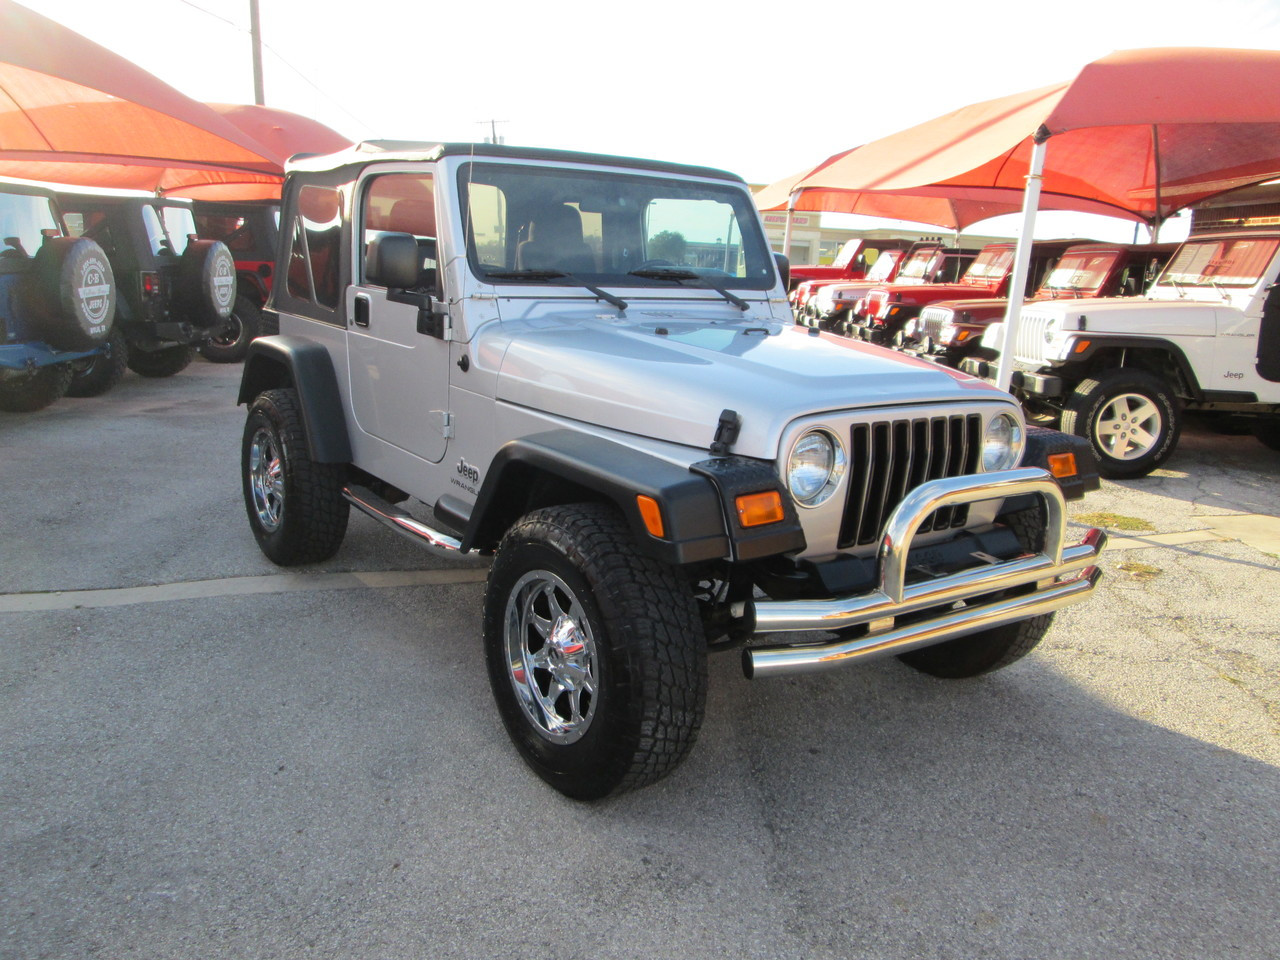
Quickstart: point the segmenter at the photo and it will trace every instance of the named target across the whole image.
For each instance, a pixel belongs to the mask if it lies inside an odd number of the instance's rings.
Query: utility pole
[[[259,17],[259,0],[249,0],[250,16],[250,26],[255,104],[260,105],[265,105],[261,46],[261,35]]]

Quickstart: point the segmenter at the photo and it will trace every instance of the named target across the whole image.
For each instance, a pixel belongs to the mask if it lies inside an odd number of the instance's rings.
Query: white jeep
[[[1243,205],[1205,207],[1194,212],[1191,234],[1143,296],[1079,301],[1040,301],[1022,308],[1014,346],[1012,390],[1032,408],[1059,415],[1061,429],[1090,440],[1104,477],[1142,477],[1163,463],[1177,446],[1183,411],[1191,410],[1249,419],[1258,438],[1272,449],[1280,449],[1280,228],[1269,206]],[[989,325],[981,339],[986,358],[965,358],[961,369],[981,377],[994,377],[1003,323]]]
[[[350,505],[432,550],[492,554],[482,629],[491,684],[501,715],[524,760],[556,789],[583,800],[650,783],[670,771],[690,749],[702,720],[710,650],[741,648],[749,677],[836,667],[868,655],[893,654],[934,676],[970,676],[1009,664],[1036,646],[1056,610],[1090,595],[1104,535],[1091,530],[1080,545],[1065,544],[1064,501],[1098,485],[1086,443],[1053,431],[1028,431],[1015,400],[976,379],[883,350],[792,325],[783,262],[771,256],[747,186],[723,171],[665,163],[494,145],[369,143],[291,164],[284,188],[277,278],[264,320],[279,332],[252,342],[238,398],[249,406],[241,450],[248,521],[264,553],[282,565],[316,562],[335,554],[345,534]]]

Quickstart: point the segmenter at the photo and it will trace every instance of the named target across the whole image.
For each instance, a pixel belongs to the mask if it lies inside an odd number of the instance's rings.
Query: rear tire
[[[1257,440],[1272,451],[1280,451],[1280,419],[1259,419],[1253,424],[1252,431]]]
[[[262,311],[251,301],[241,296],[237,298],[228,322],[197,348],[203,358],[216,363],[233,363],[243,361],[247,354],[250,341],[261,335]]]
[[[485,601],[484,643],[491,686],[505,726],[522,759],[548,784],[573,799],[592,800],[652,783],[671,773],[691,749],[702,721],[707,683],[705,636],[691,590],[674,568],[639,553],[631,531],[615,509],[594,503],[542,508],[525,516],[503,538],[488,578]]]
[[[128,367],[141,376],[152,378],[165,378],[173,376],[185,369],[192,361],[195,355],[195,347],[185,344],[180,344],[153,351],[131,350],[128,355]]]
[[[71,361],[72,376],[67,396],[85,398],[98,396],[108,391],[119,382],[128,367],[129,355],[127,340],[119,328],[113,328],[107,340],[96,354],[83,360]]]
[[[28,371],[0,370],[0,410],[23,413],[37,411],[50,405],[66,394],[72,378],[72,371],[69,363],[59,363],[41,367]]]
[[[344,464],[318,463],[311,459],[297,393],[292,389],[278,389],[261,393],[249,407],[242,443],[242,479],[244,500],[251,527],[263,554],[282,567],[317,562],[330,558],[342,544],[349,517],[349,504],[342,495],[345,472]]]

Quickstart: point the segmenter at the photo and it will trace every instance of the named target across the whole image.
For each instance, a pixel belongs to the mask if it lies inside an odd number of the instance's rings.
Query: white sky
[[[641,2],[409,0],[356,0],[342,4],[260,0],[267,104],[314,117],[353,139],[482,140],[492,119],[507,143],[656,158],[719,167],[761,184],[800,171],[843,149],[905,128],[970,103],[1071,78],[1082,65],[1115,49],[1162,46],[1211,46],[1280,49],[1280,0],[916,0],[912,3],[847,0],[746,4],[651,0]],[[197,101],[253,102],[247,0],[19,0],[131,60]],[[1133,236],[1126,227],[1114,239]]]

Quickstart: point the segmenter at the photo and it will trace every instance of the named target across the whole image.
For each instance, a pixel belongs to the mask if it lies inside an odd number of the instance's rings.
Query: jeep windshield
[[[775,282],[774,261],[758,225],[758,217],[745,190],[735,186],[612,172],[556,169],[543,166],[474,162],[460,167],[459,180],[470,267],[479,279],[498,284],[559,281],[574,285],[679,288],[673,281],[691,276],[705,279],[710,288],[769,290]]]
[[[1280,238],[1270,237],[1195,239],[1184,243],[1162,273],[1158,283],[1162,285],[1183,286],[1223,286],[1250,287],[1258,282],[1271,262],[1280,243]]]
[[[988,247],[983,250],[966,271],[960,282],[967,285],[988,286],[1002,279],[1009,270],[1014,257],[1014,247]]]
[[[899,271],[896,277],[896,282],[900,283],[911,280],[922,280],[927,276],[934,261],[940,252],[937,248],[924,248],[915,251]]]
[[[1100,290],[1120,255],[1120,251],[1068,251],[1060,259],[1041,286],[1036,297],[1065,297],[1091,296]]]

